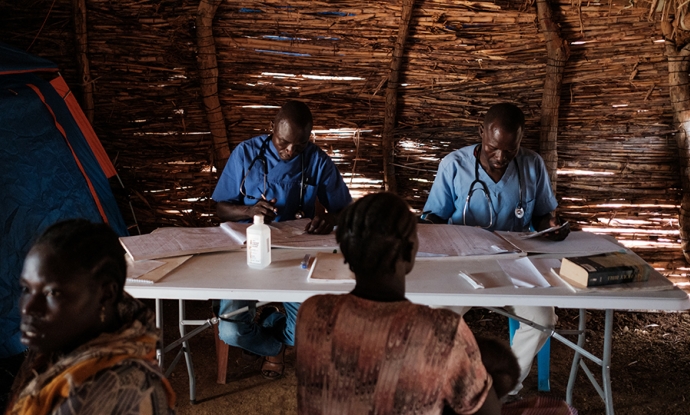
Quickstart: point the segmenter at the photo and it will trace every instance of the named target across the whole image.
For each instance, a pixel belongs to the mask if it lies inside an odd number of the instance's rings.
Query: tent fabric
[[[53,223],[70,218],[83,218],[96,222],[107,222],[121,236],[127,235],[127,230],[104,172],[78,123],[62,97],[49,82],[35,74],[24,72],[16,64],[11,73],[1,73],[4,65],[0,65],[0,218],[3,236],[0,242],[0,344],[0,358],[21,352],[24,348],[19,341],[19,278],[24,259],[35,237]],[[3,54],[8,48],[0,46],[0,62],[5,62]],[[39,72],[46,66],[39,66]]]
[[[3,59],[0,59],[0,74],[4,75],[9,74],[37,72],[57,72],[58,68],[56,64],[49,60],[39,57],[31,55],[21,50],[17,49],[5,44],[0,43],[0,55]]]

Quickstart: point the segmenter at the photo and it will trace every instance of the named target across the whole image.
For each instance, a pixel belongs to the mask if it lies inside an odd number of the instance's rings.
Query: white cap
[[[254,215],[253,219],[253,223],[256,224],[263,224],[264,222],[264,216],[262,215]]]

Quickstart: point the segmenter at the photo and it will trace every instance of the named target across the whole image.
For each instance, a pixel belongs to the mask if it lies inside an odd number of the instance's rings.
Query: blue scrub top
[[[337,213],[353,201],[339,171],[328,155],[311,141],[301,154],[288,161],[282,160],[268,135],[261,135],[240,143],[231,154],[212,196],[216,202],[228,202],[244,205],[254,205],[264,192],[264,166],[259,155],[263,143],[268,140],[265,155],[268,168],[265,196],[268,200],[275,198],[278,211],[275,221],[292,220],[299,209],[300,199],[300,188],[302,181],[302,157],[304,157],[304,204],[302,208],[307,218],[313,218],[316,198],[329,212]],[[246,194],[257,199],[251,199],[243,196],[240,191],[240,185],[246,175],[244,186]],[[249,166],[256,157],[257,159],[250,170]]]
[[[476,183],[466,212],[465,223],[470,226],[480,226],[492,231],[529,231],[533,216],[542,216],[556,209],[557,201],[552,191],[548,175],[541,157],[531,150],[520,148],[516,156],[517,164],[520,170],[521,181],[519,180],[515,162],[511,162],[500,181],[496,184],[479,163],[479,180],[485,183],[489,191],[488,201],[481,183]],[[424,207],[425,212],[433,213],[449,223],[463,225],[463,211],[470,186],[475,179],[475,166],[476,158],[473,152],[477,145],[471,145],[455,151],[449,154],[441,161],[427,201]],[[519,181],[522,185],[522,205],[525,213],[522,219],[516,217],[515,212],[519,199]],[[491,221],[490,217],[489,202],[493,209],[493,226],[487,228]]]

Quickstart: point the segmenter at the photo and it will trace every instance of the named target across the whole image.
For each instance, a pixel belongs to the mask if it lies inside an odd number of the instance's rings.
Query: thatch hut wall
[[[558,143],[558,197],[563,215],[581,228],[594,228],[630,242],[648,260],[674,277],[686,274],[678,245],[679,168],[659,17],[649,13],[649,4],[622,0],[582,3],[563,0],[550,2],[570,51],[561,92]],[[290,98],[306,101],[315,114],[315,141],[333,156],[355,194],[383,188],[381,135],[385,116],[385,95],[393,48],[398,34],[403,2],[222,1],[212,22],[218,67],[218,90],[231,150],[240,141],[268,130],[277,107]],[[94,126],[131,194],[139,222],[145,230],[172,225],[204,226],[214,223],[214,206],[210,198],[219,173],[213,169],[214,153],[200,87],[195,26],[199,0],[86,0],[89,62],[94,96]],[[443,0],[416,0],[405,45],[398,89],[395,166],[398,191],[416,208],[422,208],[440,159],[455,148],[478,142],[477,127],[485,110],[494,102],[515,101],[527,114],[526,147],[539,150],[540,111],[547,59],[543,33],[539,31],[535,5],[521,1],[471,2]],[[0,40],[58,62],[79,96],[72,2],[68,0],[35,0],[30,3],[1,1]]]

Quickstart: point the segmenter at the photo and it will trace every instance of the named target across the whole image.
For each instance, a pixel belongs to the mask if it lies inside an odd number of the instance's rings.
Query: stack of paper
[[[440,257],[474,257],[479,258],[501,254],[516,254],[521,251],[502,238],[491,232],[481,228],[476,227],[441,224],[419,224],[417,228],[419,243],[418,256],[423,257],[435,256]]]

